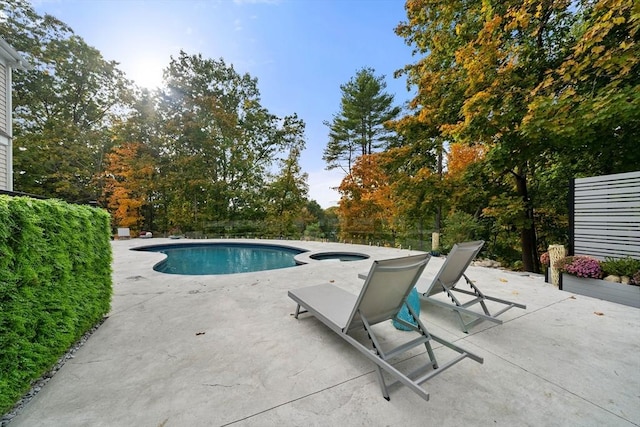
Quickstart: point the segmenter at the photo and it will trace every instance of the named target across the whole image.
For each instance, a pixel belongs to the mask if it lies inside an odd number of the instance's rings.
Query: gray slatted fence
[[[620,258],[630,256],[640,260],[640,171],[627,173],[575,179],[573,203],[573,253],[579,255],[590,255],[600,259],[607,257]]]

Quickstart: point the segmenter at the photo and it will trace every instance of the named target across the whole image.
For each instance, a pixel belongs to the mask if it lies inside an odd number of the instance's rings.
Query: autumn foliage
[[[452,143],[450,145],[447,157],[447,170],[449,175],[454,176],[459,176],[471,164],[484,158],[487,149],[486,146],[476,145],[471,146],[461,143]]]
[[[142,207],[147,203],[152,186],[152,181],[154,174],[154,165],[153,158],[142,143],[126,143],[113,149],[107,156],[107,166],[105,172],[105,194],[107,206],[112,215],[114,225],[121,227],[129,227],[134,231],[141,231],[143,220]]]
[[[394,234],[394,220],[397,214],[397,210],[393,198],[392,187],[383,166],[385,159],[382,154],[361,155],[352,167],[351,172],[343,180],[338,190],[341,195],[338,212],[341,225],[341,239],[351,239],[355,238],[364,241],[386,237]]]

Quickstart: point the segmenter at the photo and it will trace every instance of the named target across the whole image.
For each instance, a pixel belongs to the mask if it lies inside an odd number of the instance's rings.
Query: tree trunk
[[[516,181],[516,185],[518,194],[523,200],[525,208],[524,216],[524,221],[520,231],[520,237],[522,256],[523,268],[525,271],[536,272],[537,257],[536,255],[537,247],[534,218],[534,211],[529,197],[525,173],[519,174],[514,174]],[[526,170],[523,167],[521,171]]]
[[[440,184],[442,183],[443,175],[443,146],[441,140],[438,146],[437,161],[437,171],[439,178]],[[441,231],[441,222],[442,206],[439,202],[436,209],[435,224],[435,232],[440,233]]]

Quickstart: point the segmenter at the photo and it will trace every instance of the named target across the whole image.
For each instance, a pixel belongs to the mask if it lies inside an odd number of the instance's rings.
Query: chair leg
[[[421,334],[427,338],[427,340],[424,344],[432,365],[433,369],[437,369],[439,367],[434,353],[432,347],[430,343],[431,337],[426,327],[419,318],[419,316],[411,307],[407,306],[410,313],[416,321],[418,330]]]
[[[390,401],[390,397],[388,391],[380,366],[376,365],[375,365],[377,376],[378,381],[382,392],[383,397],[388,401]]]
[[[453,293],[453,287],[449,288],[443,285],[444,290],[447,295],[452,301],[455,305],[456,307],[460,307],[464,305],[456,298],[456,297]],[[454,309],[458,317],[459,323],[460,321],[461,328],[464,333],[468,333],[468,330],[467,325],[464,321],[463,317],[459,311]],[[467,281],[469,282],[468,278]]]
[[[456,310],[454,310],[455,312],[458,316],[459,322],[461,326],[462,331],[467,334],[468,334],[468,330],[467,325],[464,321],[464,320],[460,312]]]
[[[309,312],[305,309],[301,310],[301,305],[299,304],[297,304],[296,310],[294,314],[294,318],[298,319],[299,314],[305,313]]]
[[[365,317],[361,316],[364,328],[371,343],[375,354],[383,360],[385,360],[385,354],[383,353],[379,343],[378,342],[375,335],[372,330],[370,325]],[[389,402],[390,399],[386,383],[383,376],[382,371],[380,366],[376,364],[376,372],[378,381],[384,398]]]

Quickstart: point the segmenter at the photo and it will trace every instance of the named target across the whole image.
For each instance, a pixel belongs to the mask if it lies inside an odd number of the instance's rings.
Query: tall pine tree
[[[394,96],[385,92],[386,84],[383,76],[376,76],[373,68],[363,68],[347,83],[340,86],[342,93],[340,112],[334,116],[332,122],[324,122],[329,128],[329,141],[324,151],[323,159],[327,164],[327,169],[341,168],[348,174],[357,157],[371,154],[380,149],[385,149],[392,145],[396,138],[395,133],[385,124],[397,118],[401,111],[401,107],[393,106]]]

